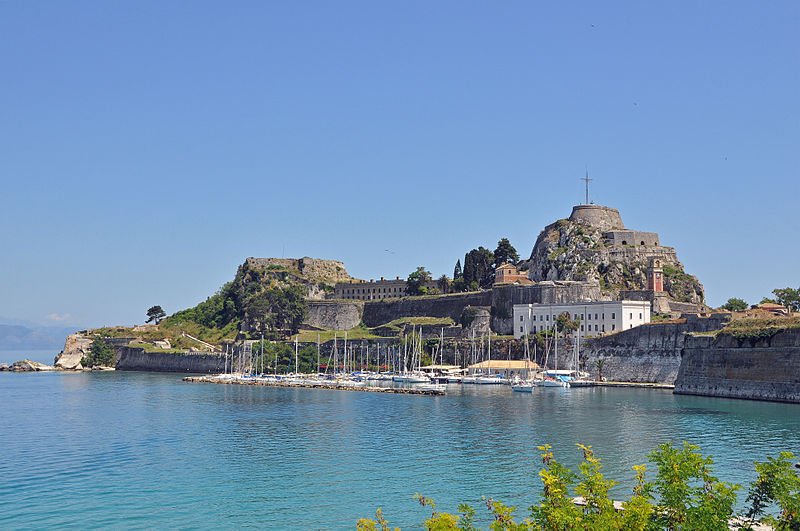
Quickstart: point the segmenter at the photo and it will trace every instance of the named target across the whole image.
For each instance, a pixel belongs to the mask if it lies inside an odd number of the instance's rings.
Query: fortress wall
[[[573,209],[569,219],[573,221],[579,221],[599,228],[602,230],[623,229],[625,228],[618,210],[610,207],[595,205],[576,205]]]
[[[646,246],[659,246],[659,237],[657,233],[628,230],[615,230],[604,233],[603,237],[613,245],[618,246],[626,245],[637,246],[645,245]]]
[[[364,301],[363,321],[366,326],[371,327],[382,325],[399,318],[420,316],[435,317],[451,317],[457,324],[464,308],[468,306],[491,306],[492,291],[483,291],[481,292],[445,295],[433,297],[410,297],[399,299],[385,299],[377,301]]]
[[[513,334],[513,304],[532,304],[536,303],[549,304],[562,304],[589,300],[594,301],[601,300],[600,286],[596,283],[570,282],[547,282],[534,285],[520,285],[498,286],[492,290],[492,330],[500,334]]]
[[[143,348],[131,347],[117,348],[117,358],[116,369],[126,371],[169,372],[194,373],[202,374],[217,373],[223,372],[225,363],[225,355],[194,353],[166,353],[146,352]]]
[[[729,316],[722,314],[715,314],[710,317],[690,316],[681,322],[671,323],[652,323],[607,336],[587,340],[581,348],[581,358],[585,365],[585,370],[594,377],[598,377],[597,361],[603,360],[602,377],[612,381],[647,382],[674,384],[677,378],[681,363],[681,354],[687,332],[702,332],[716,330],[723,327]]]
[[[364,308],[363,302],[351,300],[346,301],[340,300],[316,300],[308,302],[308,314],[304,323],[314,327],[333,330],[348,330],[358,326],[362,319]]]
[[[675,385],[675,394],[681,394],[800,403],[800,329],[779,332],[770,337],[759,339],[738,339],[729,335],[687,337],[684,347],[682,361]]]

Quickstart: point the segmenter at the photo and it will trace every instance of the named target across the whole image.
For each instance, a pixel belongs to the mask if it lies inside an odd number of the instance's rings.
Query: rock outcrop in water
[[[0,371],[17,372],[29,372],[52,371],[56,369],[52,366],[27,359],[23,360],[17,361],[10,365],[4,364],[0,365]]]

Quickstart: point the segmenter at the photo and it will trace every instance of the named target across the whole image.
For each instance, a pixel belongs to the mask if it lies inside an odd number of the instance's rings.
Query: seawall
[[[223,373],[225,364],[225,356],[207,353],[168,353],[148,352],[141,348],[133,347],[122,347],[117,349],[117,358],[116,369],[126,371],[169,372],[194,373],[200,374]]]
[[[722,332],[716,336],[687,336],[679,372],[675,384],[675,394],[681,394],[800,403],[800,330],[793,329],[777,332],[769,337],[755,338],[738,338]]]
[[[725,314],[714,314],[708,318],[691,315],[677,322],[652,323],[607,336],[588,340],[582,347],[582,359],[585,369],[594,378],[600,377],[613,381],[672,384],[676,382],[681,364],[681,355],[688,332],[705,332],[721,329],[730,317]]]

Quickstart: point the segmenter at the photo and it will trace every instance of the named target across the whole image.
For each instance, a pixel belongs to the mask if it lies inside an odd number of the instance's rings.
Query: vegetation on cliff
[[[735,520],[739,529],[751,529],[760,521],[771,525],[780,530],[800,529],[800,477],[793,468],[794,454],[787,452],[755,464],[757,478],[750,486],[747,499],[750,505],[744,514],[736,516],[734,511],[739,485],[720,481],[713,473],[713,460],[701,454],[697,446],[685,443],[681,447],[665,442],[648,456],[656,470],[655,480],[648,480],[646,464],[634,466],[635,482],[631,497],[623,502],[615,502],[609,495],[616,482],[605,477],[601,462],[590,446],[577,445],[584,457],[576,473],[558,461],[549,445],[539,446],[543,467],[539,474],[542,485],[541,501],[529,507],[529,517],[519,522],[515,514],[518,509],[491,498],[484,500],[492,520],[490,528],[497,530],[582,530],[608,529],[643,530],[712,530],[727,531]],[[418,494],[414,496],[421,506],[431,509],[431,516],[423,523],[427,530],[476,530],[476,510],[465,503],[458,506],[459,514],[438,512],[434,501]],[[357,529],[364,531],[391,529],[379,508],[374,519],[359,519]]]
[[[93,342],[86,356],[83,357],[81,361],[81,366],[89,368],[99,366],[104,366],[108,367],[114,365],[114,351],[107,341],[106,341],[101,337],[97,337]]]
[[[649,258],[657,255],[664,263],[664,289],[676,301],[702,303],[704,299],[703,287],[695,276],[687,274],[672,249],[662,247],[656,252],[652,247],[631,245],[614,247],[606,241],[600,228],[582,222],[563,219],[545,227],[538,237],[530,258],[522,267],[527,267],[531,279],[537,281],[550,280],[597,281],[605,293],[615,297],[623,290],[641,290],[647,288],[647,273]]]
[[[255,262],[246,262],[239,269],[233,281],[228,283],[205,301],[192,308],[180,311],[165,319],[162,324],[167,326],[180,323],[193,322],[205,328],[221,330],[228,328],[242,329],[257,334],[263,334],[269,338],[285,337],[296,332],[307,314],[307,297],[315,284],[310,280],[302,276],[300,272],[281,265]]]
[[[753,340],[770,338],[776,334],[783,331],[800,329],[800,316],[793,317],[744,318],[734,319],[724,328],[715,332],[714,335],[728,335],[741,340],[748,339]]]

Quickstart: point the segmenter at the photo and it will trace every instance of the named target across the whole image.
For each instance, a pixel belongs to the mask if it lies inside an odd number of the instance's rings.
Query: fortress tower
[[[661,259],[652,257],[649,262],[649,266],[647,272],[648,290],[655,292],[664,292],[663,279],[663,264]]]
[[[569,219],[575,222],[580,222],[597,227],[602,231],[623,230],[625,229],[622,219],[618,210],[610,207],[591,204],[575,205]]]

